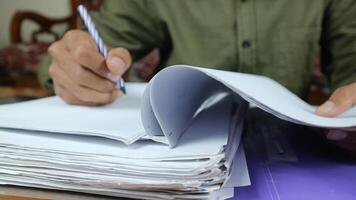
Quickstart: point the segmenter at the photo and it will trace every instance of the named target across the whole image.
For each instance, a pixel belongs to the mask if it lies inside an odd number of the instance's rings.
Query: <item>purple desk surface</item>
[[[281,134],[285,135],[284,139],[288,143],[282,141],[281,146],[284,148],[289,145],[292,157],[296,159],[287,160],[283,158],[278,160],[278,155],[274,156],[268,153],[266,140],[271,140],[267,137],[264,137],[261,130],[254,129],[254,135],[252,139],[248,139],[249,135],[245,137],[246,156],[252,185],[247,187],[235,188],[235,197],[232,199],[247,200],[347,200],[356,200],[356,161],[341,150],[329,144],[316,134],[313,129],[287,124],[289,125],[279,126]],[[276,154],[284,154],[280,152]]]

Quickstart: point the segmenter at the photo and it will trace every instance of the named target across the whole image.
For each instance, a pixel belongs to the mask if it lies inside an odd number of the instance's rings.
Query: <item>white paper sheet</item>
[[[262,76],[233,72],[188,66],[180,65],[165,68],[155,76],[160,77],[170,77],[170,82],[184,83],[189,82],[186,86],[186,90],[189,90],[190,86],[195,84],[195,80],[190,78],[186,78],[179,76],[171,76],[171,74],[198,74],[195,76],[199,76],[205,75],[210,77],[218,82],[223,84],[230,89],[240,95],[248,101],[255,104],[262,109],[276,116],[286,120],[305,125],[315,126],[329,128],[348,128],[356,126],[356,108],[355,106],[346,112],[337,117],[333,118],[322,117],[315,114],[315,107],[308,104],[282,86],[280,84],[269,78]]]
[[[35,130],[60,133],[86,135],[92,135],[105,137],[122,141],[127,144],[132,143],[144,136],[145,132],[140,119],[141,115],[140,111],[141,97],[144,90],[145,84],[141,83],[132,83],[128,85],[129,95],[124,96],[110,105],[99,107],[72,106],[65,103],[57,97],[52,97],[26,102],[0,106],[0,127],[7,128],[12,128],[30,130]]]
[[[227,90],[227,88],[201,73],[193,71],[180,70],[173,73],[166,72],[162,75],[155,76],[147,87],[143,97],[143,102],[149,102],[148,104],[144,103],[141,109],[142,113],[142,122],[147,132],[152,135],[158,135],[157,132],[161,130],[161,135],[164,135],[167,139],[171,147],[174,147],[184,132],[194,120],[195,113],[205,100],[212,96],[215,96]]]
[[[169,143],[172,148],[176,145],[184,132],[194,120],[195,114],[200,105],[208,98],[217,93],[225,91],[229,88],[250,102],[280,118],[301,124],[329,128],[348,128],[356,126],[356,106],[335,118],[320,117],[314,114],[315,108],[300,99],[276,82],[268,78],[260,76],[202,68],[187,66],[172,66],[163,70],[152,79],[144,94],[145,84],[128,84],[129,93],[114,103],[105,107],[90,108],[78,106],[71,106],[64,103],[57,97],[49,98],[17,104],[0,106],[0,127],[42,131],[72,134],[93,135],[119,140],[125,143],[130,144],[140,139],[149,138],[165,143]]]

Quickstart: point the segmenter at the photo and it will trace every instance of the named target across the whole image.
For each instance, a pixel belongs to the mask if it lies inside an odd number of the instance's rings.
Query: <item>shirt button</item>
[[[251,47],[251,42],[247,40],[245,40],[244,42],[243,40],[242,47],[245,49],[247,49]]]

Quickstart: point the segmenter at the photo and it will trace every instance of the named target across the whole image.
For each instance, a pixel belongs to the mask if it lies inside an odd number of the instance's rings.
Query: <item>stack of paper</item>
[[[327,128],[356,128],[356,107],[335,118],[320,117],[314,113],[315,108],[303,101],[276,82],[267,77],[186,66],[174,66],[166,68],[157,74],[147,85],[135,84],[128,84],[128,94],[111,105],[95,108],[91,108],[67,105],[56,97],[5,106],[0,106],[0,183],[78,191],[136,198],[151,199],[200,199],[213,198],[228,181],[234,169],[240,169],[235,177],[246,177],[247,171],[243,164],[241,153],[240,144],[244,115],[248,107],[246,100],[279,117],[296,123]],[[229,185],[236,186],[237,182]]]
[[[246,165],[242,147],[236,153],[239,146],[242,127],[243,115],[247,106],[236,104],[232,95],[222,92],[212,97],[209,101],[198,108],[189,125],[181,136],[175,148],[170,148],[160,135],[152,136],[146,134],[141,121],[140,113],[141,97],[146,84],[128,84],[129,93],[114,104],[102,107],[92,108],[67,105],[56,97],[16,104],[0,106],[0,143],[0,184],[6,184],[92,193],[124,197],[147,199],[206,199],[213,198],[220,199],[233,196],[233,187],[249,184]],[[233,181],[226,183],[233,171],[235,175]],[[224,183],[226,188],[221,189]]]

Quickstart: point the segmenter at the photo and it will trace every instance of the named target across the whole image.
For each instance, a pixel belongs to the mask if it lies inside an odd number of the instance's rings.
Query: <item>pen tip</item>
[[[125,94],[126,96],[126,89],[127,88],[123,87],[121,89],[124,95]]]
[[[119,81],[115,84],[117,84],[117,88],[118,88],[124,93],[122,94],[126,94],[126,90],[125,83],[123,79],[119,79]]]

